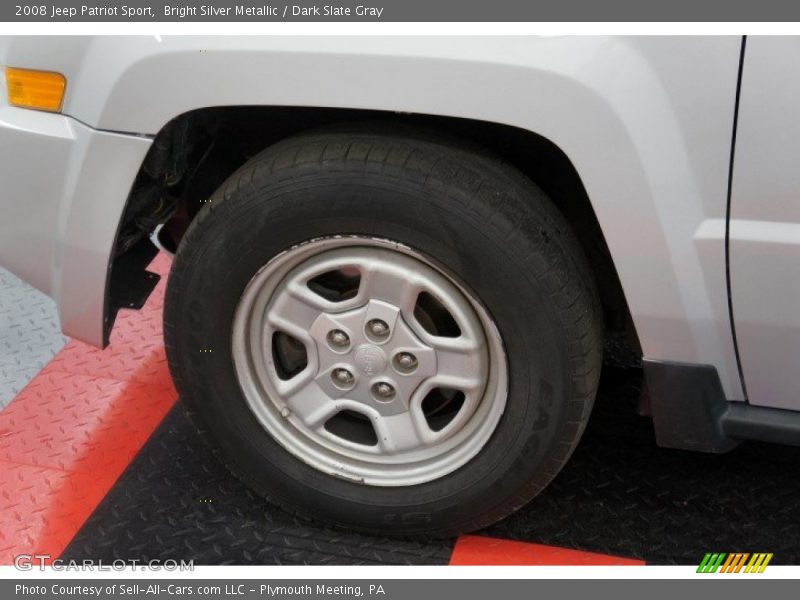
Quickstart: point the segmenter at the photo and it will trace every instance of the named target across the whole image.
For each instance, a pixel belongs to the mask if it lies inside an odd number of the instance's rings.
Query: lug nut
[[[415,370],[418,365],[418,360],[414,355],[408,352],[401,352],[394,356],[394,365],[397,370],[404,373],[409,373]]]
[[[342,368],[337,368],[332,371],[331,376],[333,381],[336,386],[345,389],[347,389],[353,386],[355,379],[353,374],[349,370]]]
[[[390,330],[389,325],[384,321],[380,319],[373,319],[367,322],[367,330],[369,334],[373,337],[378,339],[382,339],[388,337]]]
[[[335,349],[341,350],[347,348],[350,344],[350,339],[348,335],[343,331],[339,329],[333,329],[328,333],[327,338],[329,344]]]
[[[396,392],[394,388],[391,384],[384,382],[376,382],[371,388],[373,393],[377,400],[384,401],[390,401],[394,397]]]

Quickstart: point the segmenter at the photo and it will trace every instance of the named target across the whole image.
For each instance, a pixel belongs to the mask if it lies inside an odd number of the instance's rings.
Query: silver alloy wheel
[[[508,387],[507,367],[501,336],[486,311],[468,292],[415,251],[396,242],[356,236],[340,236],[305,242],[275,257],[252,278],[241,297],[234,319],[232,351],[239,382],[251,410],[266,430],[295,457],[325,473],[374,486],[407,486],[427,482],[451,473],[472,459],[490,438],[504,410]]]

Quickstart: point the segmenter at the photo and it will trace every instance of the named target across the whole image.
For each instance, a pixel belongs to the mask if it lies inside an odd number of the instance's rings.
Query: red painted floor
[[[141,312],[120,312],[109,349],[102,351],[77,341],[70,341],[0,414],[0,564],[11,564],[17,554],[47,554],[57,557],[105,495],[174,403],[177,397],[168,372],[161,334],[161,309],[166,278],[163,278]],[[169,271],[169,258],[159,255],[150,268],[164,276]]]
[[[450,565],[544,565],[548,566],[561,565],[577,565],[581,566],[594,565],[612,566],[617,565],[645,565],[643,561],[532,543],[469,535],[458,537],[450,559]]]

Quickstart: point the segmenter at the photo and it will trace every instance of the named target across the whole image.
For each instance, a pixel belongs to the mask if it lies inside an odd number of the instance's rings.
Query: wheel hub
[[[355,366],[365,375],[370,377],[385,371],[388,363],[385,353],[377,346],[370,344],[364,344],[357,349],[354,355]]]
[[[437,362],[435,350],[421,341],[402,317],[400,308],[390,303],[377,300],[369,300],[365,306],[342,313],[322,312],[314,322],[310,330],[317,354],[316,382],[332,401],[344,399],[360,403],[385,416],[408,412],[411,397],[423,381],[436,373]],[[403,372],[393,367],[400,354],[415,356],[419,366],[410,371]],[[342,369],[352,375],[353,383],[345,388],[338,384],[333,374]],[[330,344],[333,331],[345,332],[351,343],[346,347]],[[377,322],[381,322],[380,335],[376,337],[373,326]]]

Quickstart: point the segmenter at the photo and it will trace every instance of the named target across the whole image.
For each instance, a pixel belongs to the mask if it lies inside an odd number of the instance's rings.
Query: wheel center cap
[[[364,374],[368,376],[372,376],[381,373],[386,369],[388,362],[386,355],[382,349],[377,346],[369,344],[365,344],[357,348],[354,357],[354,361],[357,368]]]

